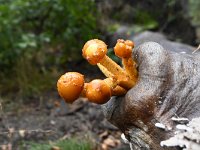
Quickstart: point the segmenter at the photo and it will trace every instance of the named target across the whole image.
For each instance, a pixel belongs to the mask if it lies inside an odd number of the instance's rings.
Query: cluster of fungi
[[[129,40],[118,39],[116,44],[114,48],[115,55],[122,59],[123,68],[121,67],[106,55],[107,51],[107,45],[102,41],[97,39],[93,39],[86,42],[82,50],[82,55],[89,63],[93,65],[97,65],[107,78],[103,80],[99,79],[95,79],[88,83],[85,83],[84,79],[84,75],[77,72],[68,72],[61,76],[57,83],[57,88],[60,95],[67,103],[72,103],[81,96],[86,97],[89,101],[94,103],[101,104],[105,103],[109,100],[111,96],[118,96],[123,95],[131,88],[136,84],[138,76],[136,68],[136,64],[132,58],[132,50],[134,47],[134,43]]]

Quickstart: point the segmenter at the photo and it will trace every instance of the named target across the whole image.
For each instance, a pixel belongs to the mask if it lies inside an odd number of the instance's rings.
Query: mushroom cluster
[[[123,95],[131,88],[136,84],[138,76],[136,68],[136,64],[132,58],[132,50],[134,47],[134,43],[129,40],[118,39],[116,44],[114,48],[115,55],[122,59],[123,68],[121,67],[106,55],[107,53],[107,45],[102,41],[97,39],[93,39],[86,42],[82,50],[82,54],[85,59],[92,65],[97,65],[107,78],[103,80],[99,79],[95,79],[88,83],[85,83],[84,79],[84,75],[76,72],[68,72],[61,76],[57,83],[57,88],[60,96],[68,103],[73,103],[79,96],[86,97],[89,101],[94,103],[101,104],[105,103],[109,100],[111,96],[118,96]]]

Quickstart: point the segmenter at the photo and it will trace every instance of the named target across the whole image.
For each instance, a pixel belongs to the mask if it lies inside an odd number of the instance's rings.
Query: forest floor
[[[94,145],[95,149],[102,149],[106,150],[111,149],[127,149],[127,145],[122,144],[122,142],[120,138],[121,132],[107,121],[104,116],[99,105],[89,103],[86,99],[82,98],[78,99],[75,103],[71,104],[67,104],[59,98],[56,92],[54,92],[39,101],[39,103],[34,102],[26,104],[24,106],[15,107],[16,110],[7,111],[3,113],[3,109],[1,112],[0,129],[0,141],[1,145],[6,145],[10,144],[15,149],[19,149],[19,144],[30,141],[35,142],[53,141],[57,140],[75,138],[81,139],[85,139],[89,141]]]

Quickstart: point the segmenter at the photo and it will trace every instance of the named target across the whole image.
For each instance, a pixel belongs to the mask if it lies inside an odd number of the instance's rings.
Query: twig
[[[2,117],[2,123],[5,127],[5,128],[9,130],[10,128],[8,125],[7,121],[7,117],[3,109],[2,101],[3,101],[0,97],[0,117]]]
[[[199,50],[200,50],[200,44],[197,49],[192,52],[192,54],[193,54]]]
[[[56,131],[50,130],[44,130],[40,129],[30,130],[22,130],[24,129],[20,130],[10,130],[9,128],[9,131],[0,132],[0,135],[10,134],[13,133],[11,134],[16,133],[21,133],[23,131],[25,133],[30,133],[34,132],[43,133],[53,133]]]

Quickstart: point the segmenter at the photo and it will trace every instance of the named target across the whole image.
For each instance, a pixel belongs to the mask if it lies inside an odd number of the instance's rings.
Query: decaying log
[[[132,149],[145,150],[154,149],[152,150],[176,149],[181,146],[185,147],[187,150],[196,148],[199,147],[199,125],[196,129],[196,121],[200,119],[191,120],[200,117],[200,55],[197,53],[192,54],[174,52],[176,48],[168,50],[166,45],[164,49],[160,44],[153,42],[145,42],[133,50],[133,59],[138,63],[139,79],[138,83],[125,95],[120,97],[112,97],[109,102],[102,106],[104,114],[109,121],[120,129],[124,134],[126,138],[131,144]],[[176,126],[181,123],[184,123],[185,129],[180,130],[181,126]],[[187,126],[188,120],[190,122]],[[191,127],[192,131],[189,131]]]

